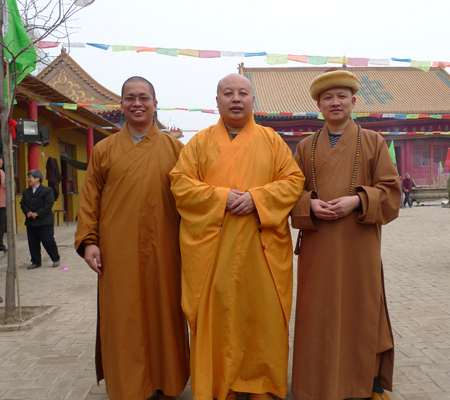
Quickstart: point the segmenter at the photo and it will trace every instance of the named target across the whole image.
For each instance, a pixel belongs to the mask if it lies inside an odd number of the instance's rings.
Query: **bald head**
[[[225,125],[230,133],[239,133],[252,116],[254,101],[254,97],[251,82],[246,78],[238,74],[230,74],[219,81],[217,89],[217,96],[216,98],[219,111]]]
[[[124,83],[122,87],[121,94],[122,100],[124,95],[125,86],[127,83],[136,82],[141,82],[146,84],[149,88],[150,93],[153,97],[153,100],[156,100],[155,90],[152,84],[146,79],[142,77],[138,76],[135,76],[128,78]]]
[[[225,85],[231,81],[234,83],[242,83],[242,86],[245,87],[251,91],[251,95],[253,96],[253,89],[250,80],[243,76],[239,74],[234,73],[226,76],[219,81],[217,87],[217,94],[219,94],[219,91],[221,87],[225,87]]]

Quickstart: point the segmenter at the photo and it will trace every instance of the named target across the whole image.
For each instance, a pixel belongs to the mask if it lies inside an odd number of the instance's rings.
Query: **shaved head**
[[[138,76],[135,76],[128,78],[124,83],[122,87],[121,94],[122,99],[123,99],[125,86],[127,83],[136,82],[141,82],[147,84],[149,88],[150,93],[153,97],[153,100],[156,100],[155,90],[152,84],[146,79],[142,77]]]
[[[226,76],[219,81],[217,87],[217,94],[219,94],[219,90],[221,86],[225,86],[226,84],[230,79],[234,81],[242,82],[243,86],[250,88],[252,96],[253,94],[254,96],[253,88],[251,83],[250,80],[243,76],[239,74],[234,73]]]

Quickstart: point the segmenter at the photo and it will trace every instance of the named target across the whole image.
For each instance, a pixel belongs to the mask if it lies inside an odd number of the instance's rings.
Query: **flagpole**
[[[11,162],[10,174],[9,178],[10,180],[10,193],[12,201],[12,227],[10,228],[12,231],[13,243],[12,250],[14,253],[13,255],[15,275],[17,287],[18,313],[19,318],[21,318],[21,303],[20,288],[18,268],[17,244],[16,229],[16,209],[14,183],[13,152],[12,141],[12,137],[10,134],[9,140],[9,144],[8,148],[9,154],[9,159]],[[7,66],[6,70],[7,92],[7,104],[8,110],[10,110],[11,104],[14,100],[11,97],[11,92],[10,67],[10,61],[5,62]],[[11,247],[10,249],[7,251],[11,251]]]

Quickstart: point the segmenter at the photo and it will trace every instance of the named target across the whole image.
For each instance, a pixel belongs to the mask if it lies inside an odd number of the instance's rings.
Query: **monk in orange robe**
[[[75,245],[77,251],[98,275],[98,315],[96,361],[97,381],[105,379],[108,396],[112,400],[146,400],[157,391],[159,397],[175,396],[183,391],[189,378],[189,366],[187,324],[181,308],[181,259],[178,240],[180,219],[170,188],[169,173],[176,163],[183,145],[176,139],[160,131],[153,119],[157,105],[154,89],[150,82],[140,77],[133,77],[126,81],[122,89],[122,108],[127,121],[122,130],[98,143],[93,150],[81,194]]]
[[[311,95],[317,102],[326,122],[323,129],[299,143],[295,157],[306,178],[305,187],[300,199],[291,214],[293,227],[302,229],[298,263],[298,287],[295,330],[292,393],[299,400],[390,399],[383,389],[392,391],[392,383],[394,352],[393,339],[386,303],[381,256],[381,225],[389,223],[398,216],[401,193],[397,172],[381,134],[358,127],[351,118],[359,83],[355,74],[341,70],[326,72],[311,83]]]
[[[182,305],[191,327],[191,351],[192,391],[196,400],[233,399],[238,391],[249,393],[251,398],[270,399],[268,392],[285,398],[287,381],[288,345],[288,327],[292,297],[292,248],[288,217],[302,190],[303,176],[293,158],[290,150],[278,134],[271,129],[256,125],[252,113],[254,98],[250,81],[241,75],[233,74],[222,79],[218,86],[217,103],[221,117],[218,123],[199,133],[186,145],[175,168],[170,173],[172,189],[181,217],[180,236],[182,260]]]

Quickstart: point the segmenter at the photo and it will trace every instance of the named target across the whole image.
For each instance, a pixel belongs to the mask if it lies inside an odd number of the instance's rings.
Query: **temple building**
[[[356,96],[357,100],[352,116],[357,124],[364,128],[373,130],[382,134],[389,146],[394,143],[398,170],[403,178],[408,171],[417,186],[445,186],[450,172],[444,165],[450,142],[450,74],[442,67],[433,67],[427,72],[416,68],[404,67],[350,67],[346,69],[357,75],[362,87]],[[313,79],[326,71],[329,67],[275,68],[245,68],[242,63],[239,68],[239,73],[247,77],[252,83],[256,97],[254,111],[255,119],[258,124],[271,127],[283,137],[294,153],[298,142],[322,127],[324,122],[316,104],[309,95],[310,84]]]

